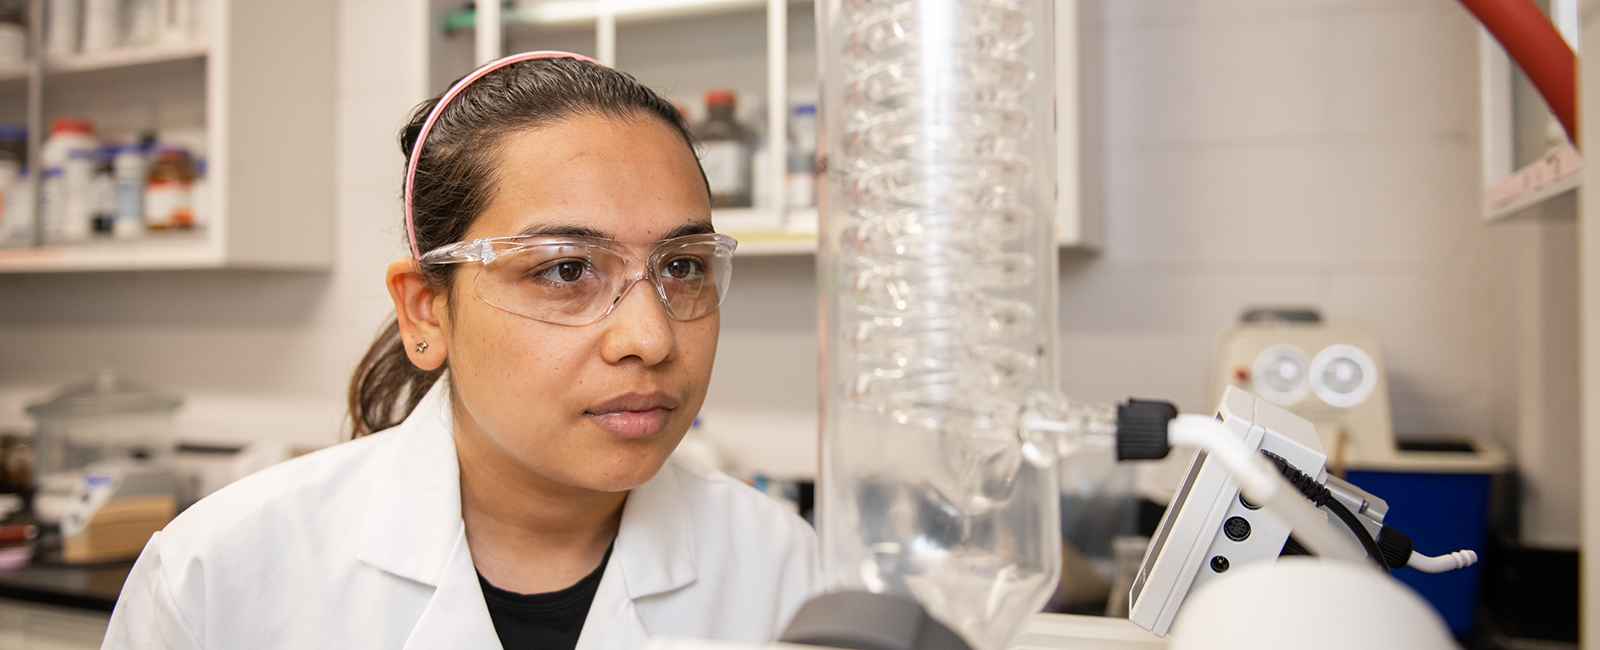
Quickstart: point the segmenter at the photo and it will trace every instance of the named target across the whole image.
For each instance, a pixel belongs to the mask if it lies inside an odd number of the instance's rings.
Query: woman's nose
[[[646,366],[653,366],[672,358],[677,350],[671,320],[652,283],[643,275],[629,283],[610,315],[602,323],[608,327],[602,345],[602,354],[607,363],[617,364],[633,357]]]

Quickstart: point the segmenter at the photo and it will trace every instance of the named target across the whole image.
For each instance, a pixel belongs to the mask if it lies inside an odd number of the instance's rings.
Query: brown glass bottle
[[[730,90],[715,89],[706,91],[707,119],[694,126],[693,133],[699,144],[698,155],[710,186],[712,208],[747,207],[752,206],[752,136],[750,130],[736,121],[736,95]]]
[[[181,148],[163,147],[150,171],[145,191],[145,217],[147,225],[151,230],[186,229],[193,227],[192,185],[194,180],[194,169],[187,151]]]

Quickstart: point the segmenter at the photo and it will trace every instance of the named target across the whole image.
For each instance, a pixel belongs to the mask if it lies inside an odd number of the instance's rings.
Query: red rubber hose
[[[1530,0],[1459,0],[1501,44],[1541,94],[1575,146],[1578,142],[1576,79],[1577,57],[1546,15]]]

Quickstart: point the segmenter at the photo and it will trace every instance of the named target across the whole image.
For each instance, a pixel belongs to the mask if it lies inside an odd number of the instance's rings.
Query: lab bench
[[[108,625],[111,612],[133,563],[127,561],[83,566],[34,564],[11,570],[0,571],[0,648],[47,648],[67,650],[99,648]]]

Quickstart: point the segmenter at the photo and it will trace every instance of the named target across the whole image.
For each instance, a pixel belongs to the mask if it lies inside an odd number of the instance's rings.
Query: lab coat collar
[[[441,377],[402,423],[385,435],[395,436],[391,444],[384,445],[373,499],[358,553],[358,560],[398,576],[439,588],[448,572],[476,577],[465,542],[460,506],[459,468],[453,437],[453,422],[447,376]],[[680,484],[677,467],[671,459],[651,480],[629,492],[612,555],[625,595],[630,600],[679,589],[696,581],[691,507]],[[467,564],[459,571],[451,564],[465,556]]]
[[[374,567],[429,586],[440,587],[448,566],[459,555],[466,558],[466,572],[476,578],[466,545],[460,507],[459,467],[453,437],[453,427],[447,377],[441,377],[402,423],[387,433],[374,434],[394,437],[380,448],[373,497],[356,559]],[[480,591],[474,581],[473,591]]]
[[[407,650],[454,647],[471,648],[500,648],[500,642],[479,586],[460,512],[459,467],[453,437],[453,427],[447,378],[441,377],[401,424],[385,434],[393,438],[378,450],[375,490],[358,553],[359,561],[398,576],[436,588],[405,644]]]
[[[464,529],[460,529],[449,553],[440,582],[404,645],[404,650],[430,650],[440,648],[501,648],[500,640],[486,605],[464,533]]]
[[[693,583],[697,577],[694,561],[695,543],[693,532],[691,507],[679,482],[679,470],[670,459],[653,478],[630,492],[624,507],[612,561],[619,563],[629,598],[635,599],[675,590]]]

